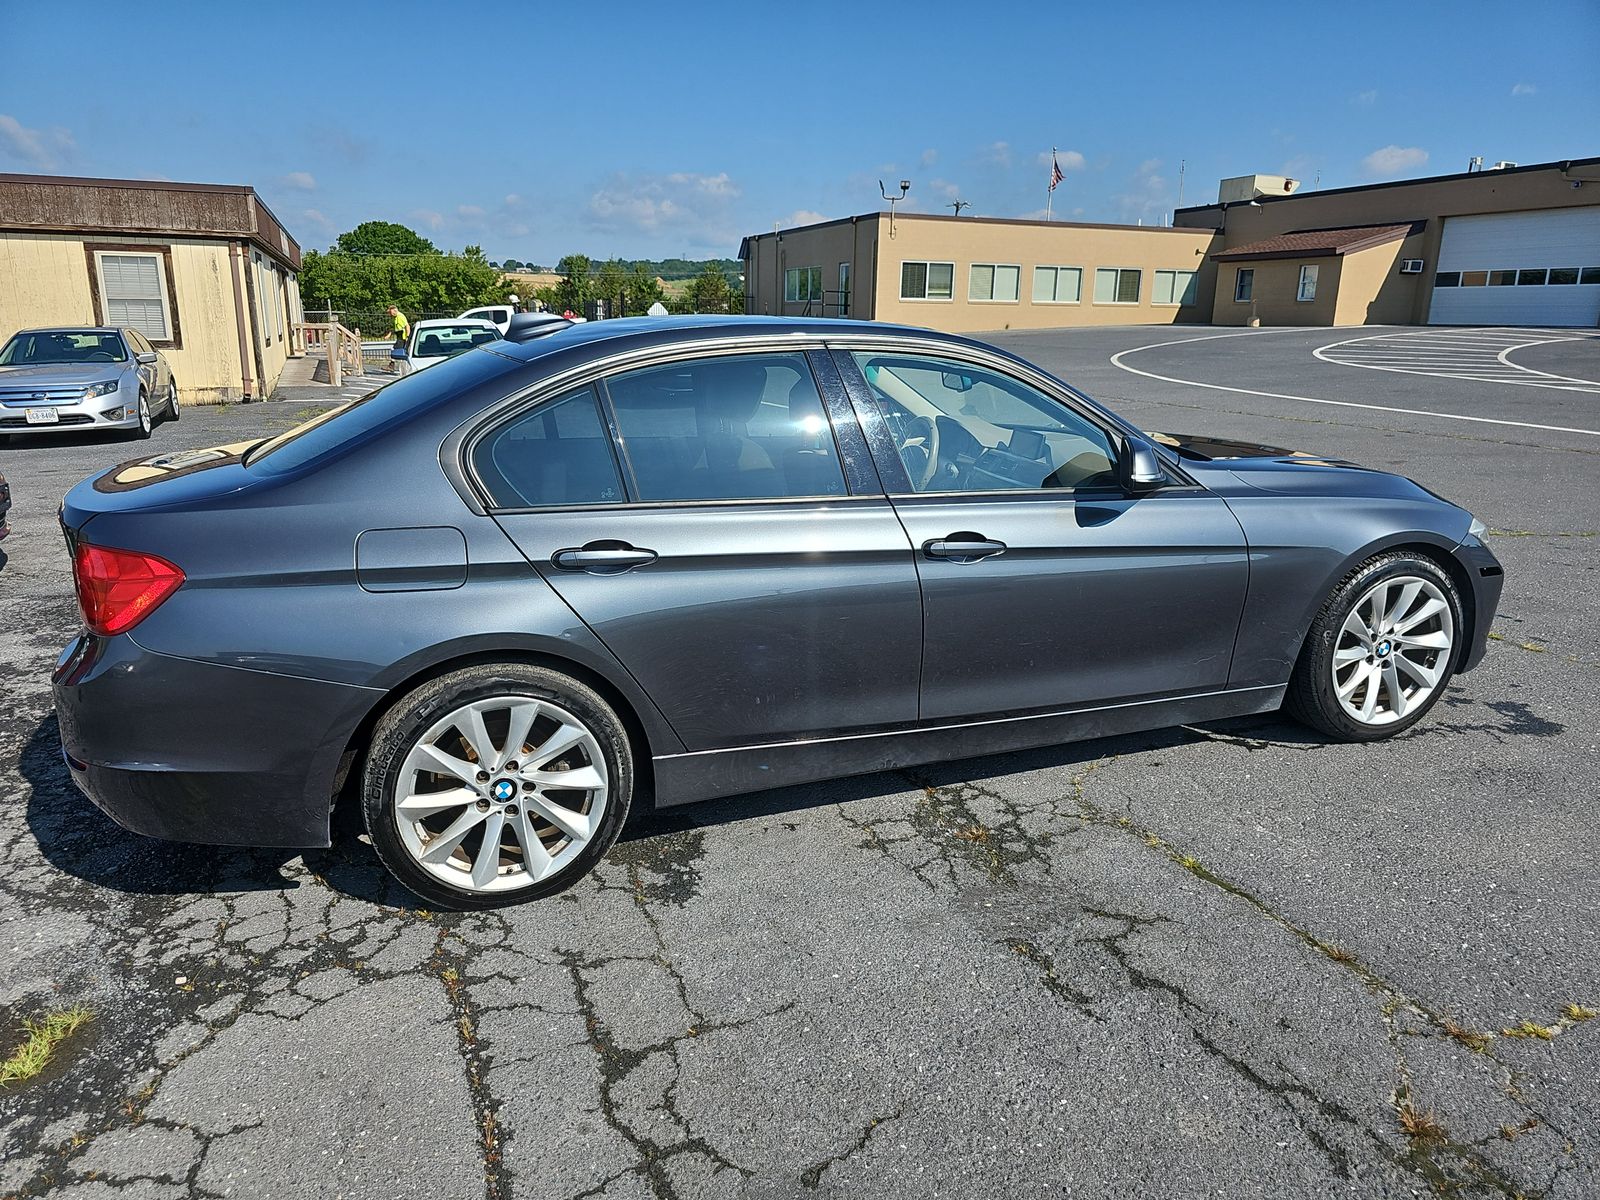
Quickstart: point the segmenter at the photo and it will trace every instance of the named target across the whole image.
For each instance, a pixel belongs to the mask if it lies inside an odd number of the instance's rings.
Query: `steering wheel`
[[[939,467],[940,436],[936,419],[919,415],[905,421],[901,426],[897,448],[915,489],[924,490],[933,480]]]

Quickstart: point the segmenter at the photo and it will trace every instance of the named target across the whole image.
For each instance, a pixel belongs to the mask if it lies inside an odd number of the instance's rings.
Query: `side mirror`
[[[1153,490],[1170,481],[1159,455],[1151,444],[1139,438],[1126,438],[1123,445],[1123,451],[1118,464],[1118,474],[1123,489],[1129,493],[1138,493]]]
[[[140,364],[147,365],[155,363],[158,357],[156,353],[152,352],[145,352],[135,355],[136,362]]]

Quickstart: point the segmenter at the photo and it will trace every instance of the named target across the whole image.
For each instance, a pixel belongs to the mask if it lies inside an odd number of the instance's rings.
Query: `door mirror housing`
[[[143,365],[147,365],[155,363],[158,357],[156,353],[152,352],[139,353],[135,356],[136,362]]]
[[[1118,466],[1119,481],[1126,492],[1132,494],[1154,490],[1168,483],[1170,479],[1155,448],[1142,438],[1129,437],[1124,439]]]

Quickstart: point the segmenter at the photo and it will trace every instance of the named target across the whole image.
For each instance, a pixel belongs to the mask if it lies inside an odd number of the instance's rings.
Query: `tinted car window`
[[[919,356],[857,352],[853,356],[883,410],[915,492],[940,492],[1111,486],[1114,482],[1112,441],[1104,431],[1058,401],[1011,377],[955,361]]]
[[[624,490],[618,474],[609,436],[601,420],[593,390],[586,388],[560,399],[544,403],[484,437],[471,451],[475,472],[496,507],[506,508],[615,503],[624,500]]]
[[[701,359],[632,371],[606,382],[626,463],[632,473],[637,499],[649,501],[843,496],[846,489],[832,433],[818,389],[803,354],[764,354]]]
[[[149,353],[154,353],[154,348],[138,330],[128,329],[126,333],[127,339],[131,341],[134,354]]]
[[[16,334],[0,350],[0,366],[84,363],[123,362],[128,358],[121,335],[114,332],[89,332],[55,330]]]
[[[449,326],[432,326],[419,329],[415,332],[411,354],[417,357],[451,357],[484,343],[500,340],[499,330],[464,324]]]

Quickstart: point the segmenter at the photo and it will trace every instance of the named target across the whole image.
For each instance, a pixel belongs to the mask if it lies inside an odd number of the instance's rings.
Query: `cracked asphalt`
[[[1168,384],[1117,369],[1112,352],[1212,331],[1128,329],[995,336],[1153,428],[1253,438],[1396,469],[1469,506],[1490,525],[1508,580],[1488,656],[1415,731],[1373,747],[1332,746],[1279,718],[1253,718],[822,784],[638,817],[597,873],[555,899],[485,916],[432,913],[389,884],[356,834],[307,855],[167,845],[121,832],[75,792],[61,767],[47,672],[77,621],[54,507],[71,482],[147,448],[58,440],[0,449],[17,501],[0,587],[0,1055],[20,1040],[22,1019],[81,1002],[95,1011],[38,1078],[0,1090],[0,1197],[203,1197],[1202,1196],[1596,1196],[1600,1186],[1600,970],[1594,794],[1600,738],[1600,438]],[[1600,429],[1600,397],[1341,369],[1309,354],[1349,331],[1310,330],[1157,348],[1128,362],[1172,378],[1368,404]],[[266,405],[188,412],[149,448],[210,445],[287,425],[306,408]],[[1543,368],[1600,380],[1600,346],[1590,341],[1547,352]]]

